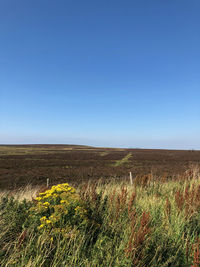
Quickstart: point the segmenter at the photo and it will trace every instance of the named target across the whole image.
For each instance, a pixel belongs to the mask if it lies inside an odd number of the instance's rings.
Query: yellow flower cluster
[[[87,222],[87,211],[84,207],[84,205],[76,191],[74,187],[70,187],[68,183],[59,184],[44,192],[40,193],[38,197],[35,198],[36,202],[35,201],[35,206],[30,209],[31,215],[35,214],[35,216],[39,217],[40,225],[38,226],[38,230],[43,230],[43,229],[47,230],[60,229],[60,232],[64,232],[66,229],[66,227],[70,227],[77,226],[84,221]]]
[[[76,190],[72,187],[70,187],[68,183],[62,183],[64,184],[59,184],[56,186],[51,186],[53,187],[49,190],[46,190],[46,191],[39,194],[39,197],[36,198],[36,200],[40,201],[51,198],[54,197],[52,198],[58,197],[62,192],[62,194],[65,193],[72,194],[76,192]]]

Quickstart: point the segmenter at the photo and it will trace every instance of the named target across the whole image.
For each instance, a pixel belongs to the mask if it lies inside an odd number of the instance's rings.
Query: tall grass
[[[155,178],[151,175],[135,178],[133,187],[127,182],[119,183],[115,181],[107,183],[103,182],[82,184],[78,189],[82,201],[86,204],[92,224],[81,231],[75,228],[67,232],[67,226],[65,236],[58,233],[52,241],[46,231],[40,232],[30,225],[26,224],[29,209],[33,204],[32,197],[34,198],[38,189],[28,188],[20,193],[4,192],[1,199],[0,208],[0,260],[1,266],[127,266],[199,266],[200,262],[200,172],[196,169],[191,169],[181,176],[170,180],[163,176]]]

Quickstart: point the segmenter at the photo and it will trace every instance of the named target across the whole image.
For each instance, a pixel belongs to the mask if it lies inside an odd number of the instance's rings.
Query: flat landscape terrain
[[[46,183],[46,179],[49,178],[51,184],[66,182],[77,184],[84,180],[97,179],[108,179],[112,178],[121,179],[128,179],[130,170],[134,177],[138,175],[145,175],[151,173],[157,176],[173,176],[182,173],[192,165],[196,165],[200,166],[200,151],[190,150],[185,151],[171,150],[132,149],[110,148],[98,148],[85,146],[71,145],[8,145],[10,146],[0,145],[0,188],[13,189],[29,184],[36,185],[41,185]]]
[[[27,146],[0,146],[0,257],[0,266],[14,266],[18,267],[37,266],[74,266],[78,267],[87,266],[150,266],[154,267],[173,266],[200,266],[200,151],[182,151],[162,150],[98,148],[82,146],[62,145],[31,145]],[[129,171],[133,173],[134,182],[132,186],[129,180]],[[51,187],[45,189],[46,181],[49,177]]]

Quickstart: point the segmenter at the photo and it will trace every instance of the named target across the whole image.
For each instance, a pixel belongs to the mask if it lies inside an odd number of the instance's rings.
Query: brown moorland
[[[81,181],[103,179],[107,180],[114,179],[128,179],[131,170],[133,177],[147,175],[151,173],[155,176],[163,176],[167,178],[173,178],[175,175],[184,173],[191,165],[196,165],[200,166],[200,151],[190,150],[172,150],[150,149],[140,149],[104,148],[99,148],[87,146],[73,145],[0,145],[0,189],[15,189],[28,184],[35,185],[41,185],[45,184],[48,177],[50,180],[50,184],[55,184],[65,182],[76,184],[83,182]]]

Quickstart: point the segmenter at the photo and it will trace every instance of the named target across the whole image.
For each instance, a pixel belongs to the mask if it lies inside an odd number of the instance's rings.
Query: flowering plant
[[[39,231],[45,231],[53,233],[57,233],[58,232],[63,233],[70,232],[75,225],[77,230],[81,228],[83,225],[87,224],[88,218],[87,214],[87,210],[84,203],[74,188],[70,187],[68,183],[62,183],[52,187],[44,192],[39,193],[39,195],[35,198],[34,202],[34,206],[29,209],[30,217],[36,224]]]

